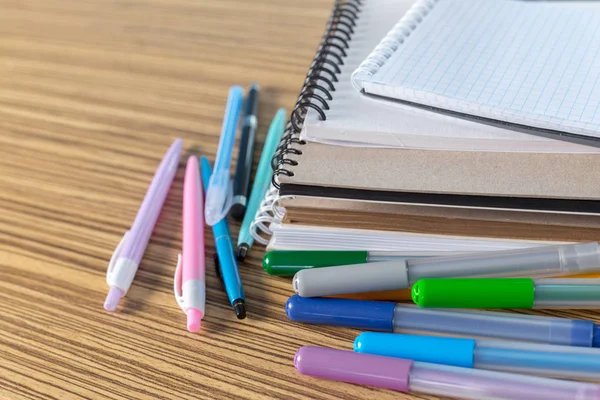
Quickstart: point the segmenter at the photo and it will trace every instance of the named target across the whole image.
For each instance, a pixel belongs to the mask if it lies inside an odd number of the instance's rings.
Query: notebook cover
[[[285,166],[292,174],[279,176],[280,186],[280,196],[305,196],[353,199],[394,203],[447,205],[464,207],[600,214],[600,187],[597,183],[600,178],[600,156],[591,154],[567,154],[468,152],[398,149],[358,148],[330,146],[314,143],[302,145],[294,145],[301,151],[301,155],[289,154],[287,158],[297,161],[297,165]]]

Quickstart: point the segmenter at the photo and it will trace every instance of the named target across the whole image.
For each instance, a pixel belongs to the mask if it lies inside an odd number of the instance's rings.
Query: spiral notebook
[[[358,90],[366,94],[399,101],[412,106],[419,105],[435,111],[489,123],[499,123],[549,137],[575,140],[600,147],[600,14],[597,4],[562,1],[547,2],[515,0],[419,0],[413,6],[388,33],[352,75],[352,82]]]
[[[302,140],[346,146],[482,151],[541,152],[598,152],[598,149],[563,142],[533,135],[529,133],[492,124],[483,124],[465,119],[460,119],[410,106],[399,102],[393,102],[362,96],[354,90],[351,81],[352,74],[405,13],[410,10],[415,0],[368,0],[356,8],[339,3],[338,8],[345,10],[343,14],[352,17],[352,32],[345,26],[338,27],[328,35],[329,49],[318,52],[309,74],[313,78],[320,77],[327,80],[319,83],[320,89],[316,87],[317,82],[312,82],[310,88],[302,92],[301,102],[312,102],[305,119],[301,134]]]
[[[472,200],[494,199],[496,208],[539,212],[539,207],[548,212],[600,212],[600,194],[593,191],[594,185],[584,194],[570,188],[582,182],[585,167],[600,173],[600,157],[593,157],[600,149],[527,134],[522,132],[455,118],[383,100],[376,100],[363,96],[353,89],[350,76],[381,39],[413,5],[411,0],[336,1],[317,52],[272,163],[274,170],[273,184],[267,193],[253,224],[256,241],[264,244],[269,240],[260,234],[271,235],[270,224],[281,222],[285,212],[278,201],[283,197],[308,196],[363,201],[473,207]],[[464,172],[476,173],[479,165],[487,165],[489,154],[482,149],[512,155],[509,163],[499,159],[493,162],[514,166],[514,170],[526,171],[533,168],[548,172],[555,163],[552,158],[544,158],[542,153],[560,153],[567,157],[579,153],[567,173],[572,178],[557,178],[550,184],[539,182],[531,186],[525,179],[517,185],[515,180],[523,177],[512,174],[507,180],[506,168],[502,169],[503,187],[518,187],[526,190],[501,193],[488,185],[496,180],[494,175],[465,179]],[[432,172],[431,164],[443,162],[444,154],[448,154],[446,161],[453,164],[458,173],[434,194],[427,188],[414,186],[422,174]],[[424,161],[422,170],[413,176],[396,172],[400,161],[411,166],[409,152]],[[435,149],[425,156],[398,147]],[[455,153],[446,150],[460,150],[467,153],[459,157],[466,164],[456,165]],[[331,146],[310,142],[342,143],[346,146]],[[473,150],[477,150],[477,164],[471,163]],[[524,203],[519,196],[529,196]],[[431,185],[438,185],[435,181],[428,180]],[[554,180],[552,175],[542,178]],[[466,188],[463,183],[474,183]],[[539,154],[532,158],[530,152]],[[549,200],[539,202],[539,197]]]

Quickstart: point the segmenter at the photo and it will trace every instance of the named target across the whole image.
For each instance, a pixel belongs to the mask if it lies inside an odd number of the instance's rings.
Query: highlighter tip
[[[105,310],[110,312],[115,311],[119,302],[121,298],[124,294],[119,288],[115,287],[110,287],[109,291],[104,304],[104,308]]]
[[[189,309],[187,313],[187,328],[189,332],[196,332],[200,331],[202,314],[199,310],[195,309]]]

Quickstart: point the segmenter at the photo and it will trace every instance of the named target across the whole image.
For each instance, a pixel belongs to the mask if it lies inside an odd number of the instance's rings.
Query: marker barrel
[[[365,332],[357,337],[354,344],[355,352],[408,359],[437,364],[450,365],[460,367],[493,370],[567,379],[600,381],[600,349],[494,340],[481,340],[397,334],[373,332]]]
[[[347,351],[308,346],[299,349],[294,359],[295,368],[302,374],[327,379],[385,388],[405,392],[413,391],[429,394],[476,400],[563,400],[567,399],[588,400],[600,400],[600,386],[594,384],[559,380],[522,375],[418,362],[404,359],[357,353]]]
[[[422,307],[463,308],[516,308],[520,309],[545,308],[592,309],[600,308],[600,279],[542,279],[518,278],[486,279],[464,278],[462,279],[422,279],[415,284],[412,289],[412,297],[414,302]]]
[[[488,338],[584,347],[600,347],[600,340],[596,338],[598,329],[591,320],[574,320],[565,318],[474,310],[452,309],[438,309],[420,308],[413,305],[388,302],[324,298],[304,298],[294,294],[286,304],[286,313],[291,320],[298,322],[338,326],[377,331],[433,335],[445,335],[472,338]]]
[[[600,250],[597,242],[550,246],[503,251],[497,251],[437,257],[426,257],[415,259],[387,261],[366,264],[358,264],[297,271],[293,281],[294,290],[303,297],[316,297],[365,292],[405,289],[424,278],[453,278],[474,277],[478,278],[519,277],[545,277],[581,274],[600,270]]]

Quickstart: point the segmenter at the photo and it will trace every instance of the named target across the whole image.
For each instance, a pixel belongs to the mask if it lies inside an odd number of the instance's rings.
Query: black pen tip
[[[237,259],[239,262],[243,262],[245,259],[247,255],[249,248],[248,250],[248,245],[245,243],[243,243],[238,247],[237,252]]]
[[[242,299],[238,299],[234,301],[233,306],[237,318],[241,320],[246,318],[246,312],[245,301]]]
[[[230,216],[236,220],[238,221],[242,221],[243,220],[246,208],[243,204],[238,203],[234,203],[231,208],[230,212]]]

